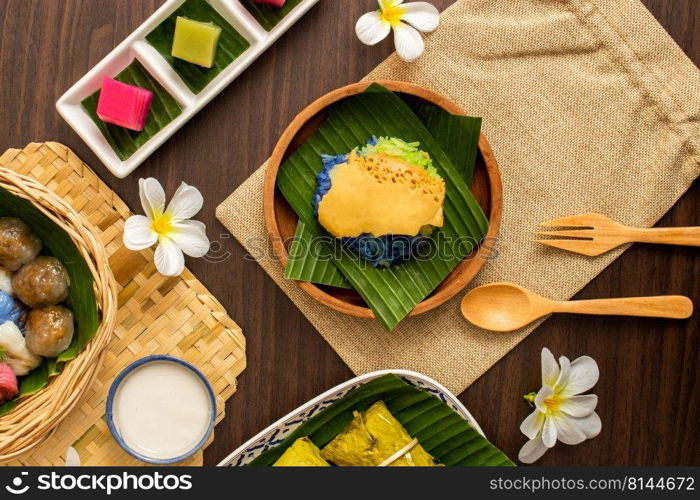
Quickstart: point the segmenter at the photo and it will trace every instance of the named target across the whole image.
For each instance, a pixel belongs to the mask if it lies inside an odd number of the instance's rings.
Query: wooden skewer
[[[413,439],[412,441],[378,465],[378,467],[386,467],[390,465],[401,458],[413,449],[418,443],[418,439]]]

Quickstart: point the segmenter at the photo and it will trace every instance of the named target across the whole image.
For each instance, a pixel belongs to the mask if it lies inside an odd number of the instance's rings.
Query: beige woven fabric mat
[[[144,465],[122,451],[111,436],[104,419],[106,395],[113,380],[120,371],[135,360],[153,354],[169,354],[185,359],[199,368],[211,383],[217,398],[217,423],[223,418],[225,401],[236,391],[236,377],[246,368],[245,339],[240,329],[227,314],[224,308],[188,270],[179,278],[167,278],[157,273],[153,261],[153,250],[134,253],[124,247],[122,241],[123,224],[131,213],[123,201],[107,186],[69,148],[57,143],[34,143],[22,150],[10,149],[0,156],[0,164],[36,179],[70,202],[73,207],[102,232],[102,241],[110,257],[110,264],[119,286],[119,305],[117,326],[105,357],[103,367],[79,404],[46,442],[9,465],[64,465],[66,449],[72,445],[79,451],[83,465],[116,466]],[[202,451],[181,465],[202,465]]]
[[[426,54],[415,64],[404,64],[394,54],[366,78],[404,80],[425,86],[453,99],[470,114],[484,117],[484,130],[500,163],[504,184],[504,213],[497,258],[486,265],[473,285],[510,280],[557,299],[569,299],[621,254],[621,250],[593,260],[536,245],[534,235],[538,222],[595,210],[630,225],[652,226],[680,197],[700,173],[699,155],[700,73],[638,0],[461,0],[444,12],[440,28],[428,37]],[[462,391],[532,331],[534,327],[512,334],[490,334],[465,324],[459,313],[459,297],[435,311],[405,321],[392,333],[386,333],[377,323],[348,317],[325,308],[283,278],[282,268],[270,257],[259,262],[356,374],[387,367],[413,369],[432,376],[457,393]],[[218,217],[245,246],[266,240],[262,209],[263,169],[259,170],[219,207]]]

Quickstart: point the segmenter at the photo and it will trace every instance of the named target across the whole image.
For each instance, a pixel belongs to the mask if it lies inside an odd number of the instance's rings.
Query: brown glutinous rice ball
[[[50,358],[56,357],[63,352],[70,346],[74,333],[74,322],[72,312],[64,307],[52,305],[30,311],[26,325],[26,344],[29,351],[33,354]]]
[[[31,308],[39,308],[49,305],[54,305],[66,300],[70,283],[68,272],[60,261],[56,257],[41,256],[21,267],[13,276],[12,287],[17,298]]]
[[[41,250],[42,244],[41,240],[37,237],[27,225],[19,219],[8,217],[0,217],[0,265],[10,271],[15,271],[25,264],[34,260]]]

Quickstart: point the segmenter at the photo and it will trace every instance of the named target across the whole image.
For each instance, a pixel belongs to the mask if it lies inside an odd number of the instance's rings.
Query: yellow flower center
[[[549,413],[558,413],[561,403],[561,398],[557,395],[553,395],[544,399],[543,403]]]
[[[171,232],[173,227],[172,224],[172,216],[166,214],[162,214],[155,217],[152,222],[151,227],[153,231],[159,235],[163,235]]]
[[[380,15],[382,20],[387,22],[394,26],[398,25],[401,21],[402,16],[405,14],[405,11],[400,5],[396,6],[391,5],[394,0],[382,0],[382,7]]]

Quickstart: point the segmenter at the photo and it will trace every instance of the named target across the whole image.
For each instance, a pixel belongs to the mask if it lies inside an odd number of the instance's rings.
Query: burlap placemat
[[[504,185],[504,217],[496,258],[487,264],[473,285],[510,280],[557,299],[569,299],[621,254],[622,250],[592,259],[536,245],[534,235],[538,222],[594,210],[634,226],[652,226],[683,194],[700,173],[700,72],[638,0],[513,0],[503,1],[461,0],[443,13],[441,27],[429,37],[426,54],[415,64],[406,64],[393,55],[366,78],[399,80],[420,84],[451,98],[471,114],[484,117],[484,128],[501,166]],[[432,376],[457,393],[462,391],[533,330],[534,326],[512,334],[491,334],[467,325],[459,313],[459,297],[430,313],[404,321],[393,333],[386,333],[378,324],[338,314],[313,301],[293,283],[283,279],[282,267],[270,256],[258,261],[356,374],[383,368],[409,368]],[[218,208],[218,218],[249,250],[267,241],[262,212],[262,167]]]

